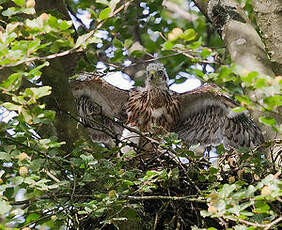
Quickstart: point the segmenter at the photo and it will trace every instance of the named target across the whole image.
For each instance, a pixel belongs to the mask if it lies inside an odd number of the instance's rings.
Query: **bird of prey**
[[[237,106],[229,97],[219,92],[218,87],[211,84],[205,84],[191,91],[183,93],[177,93],[169,90],[168,83],[168,75],[163,65],[159,63],[152,63],[147,66],[145,87],[140,89],[134,89],[129,91],[123,90],[113,86],[106,82],[100,77],[92,73],[86,73],[81,75],[79,79],[74,80],[70,83],[73,94],[77,101],[78,113],[84,125],[88,127],[93,141],[108,143],[114,139],[127,140],[140,145],[140,136],[134,131],[127,129],[119,124],[123,124],[142,133],[147,132],[157,134],[163,134],[167,132],[175,132],[187,145],[194,145],[199,143],[203,146],[216,146],[222,143],[226,149],[232,148],[246,147],[250,148],[262,144],[264,140],[262,133],[258,127],[250,117],[247,110],[236,112],[231,109]],[[130,148],[123,148],[121,152],[125,153]],[[115,122],[115,119],[119,121],[119,123]]]

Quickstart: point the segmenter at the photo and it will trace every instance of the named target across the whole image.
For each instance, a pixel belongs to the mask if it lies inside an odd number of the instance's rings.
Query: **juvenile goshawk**
[[[165,132],[176,132],[182,140],[189,145],[197,144],[199,143],[204,146],[216,146],[223,143],[225,148],[253,147],[261,144],[264,140],[263,136],[260,130],[250,117],[248,111],[234,112],[232,109],[237,106],[231,99],[219,92],[218,87],[210,84],[205,84],[191,91],[183,93],[178,93],[170,91],[167,84],[168,78],[167,72],[162,64],[156,63],[152,63],[147,66],[147,76],[144,88],[127,91],[115,87],[106,82],[100,77],[89,73],[81,75],[80,79],[71,82],[72,91],[77,101],[78,109],[78,113],[82,121],[89,129],[93,141],[108,142],[115,138],[131,141],[139,145],[140,138],[136,133],[125,129],[114,121],[115,118],[120,122],[125,124],[129,127],[134,128],[142,132],[149,132],[157,134],[162,134]]]

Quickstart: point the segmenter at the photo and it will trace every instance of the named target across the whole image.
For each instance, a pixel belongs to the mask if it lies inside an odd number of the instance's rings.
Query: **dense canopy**
[[[0,229],[211,229],[280,229],[282,220],[281,205],[281,133],[282,17],[280,11],[282,4],[280,0],[265,1],[261,0],[150,0],[146,1],[138,0],[1,0],[0,11],[0,218]],[[85,88],[93,86],[87,83],[87,78],[97,77],[95,87],[102,82],[111,89],[107,99],[112,106],[109,114],[121,112],[122,102],[128,99],[123,90],[105,83],[124,86],[126,81],[137,89],[145,85],[146,67],[151,62],[163,63],[169,76],[168,85],[171,89],[179,88],[184,95],[201,81],[203,87],[216,85],[220,95],[229,95],[232,105],[228,112],[241,115],[241,128],[245,130],[248,124],[257,124],[264,137],[255,148],[225,149],[223,145],[205,148],[185,142],[185,136],[204,138],[200,132],[183,133],[181,125],[171,132],[160,132],[156,134],[130,129],[149,143],[153,154],[144,158],[144,149],[119,137],[113,131],[120,133],[126,126],[126,116],[105,116],[97,113],[95,124],[84,120],[76,103],[89,103],[86,97],[77,98],[71,82],[83,75]],[[120,155],[121,150],[127,146],[133,148],[128,159]],[[228,133],[230,139],[236,138],[236,127]],[[196,125],[193,119],[187,119],[183,126]],[[212,108],[200,116],[210,118]],[[254,120],[249,120],[245,116],[247,109]],[[190,100],[182,107],[189,109]],[[103,142],[111,135],[111,142]],[[100,107],[96,106],[93,111],[99,111]],[[107,127],[97,131],[97,127]]]

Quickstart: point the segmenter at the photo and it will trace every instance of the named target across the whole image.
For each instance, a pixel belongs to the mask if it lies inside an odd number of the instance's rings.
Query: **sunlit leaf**
[[[106,5],[108,5],[110,3],[106,0],[98,0],[95,2],[100,3]]]
[[[274,118],[270,117],[261,117],[259,118],[260,122],[261,122],[267,125],[272,126],[276,124],[276,120]]]
[[[202,43],[200,40],[199,41],[191,42],[193,43],[189,44],[189,47],[192,49],[196,49],[200,47]]]
[[[274,95],[276,96],[265,97],[263,100],[264,103],[272,107],[277,106],[282,106],[282,96],[280,95]]]
[[[205,49],[202,49],[201,54],[200,54],[202,58],[208,58],[206,57],[210,56],[211,52],[211,50],[207,48],[203,48]]]
[[[43,87],[33,88],[28,88],[34,93],[35,99],[39,99],[40,98],[51,94],[51,87],[49,86],[41,86]]]
[[[251,72],[246,76],[241,76],[241,80],[244,82],[248,83],[252,83],[254,79],[257,79],[255,78],[259,75],[258,74],[257,72]]]
[[[174,44],[170,41],[166,41],[166,42],[162,44],[162,46],[164,50],[168,50],[172,49],[172,48]]]
[[[1,207],[0,211],[0,215],[6,215],[8,212],[9,214],[9,212],[12,208],[11,204],[10,206],[8,202],[0,199],[0,207]]]
[[[190,41],[195,39],[197,34],[196,34],[195,30],[192,29],[188,29],[184,31],[184,32],[180,37],[187,41]]]
[[[258,78],[255,82],[256,89],[257,88],[259,88],[267,86],[267,80],[262,78]]]
[[[24,6],[25,4],[25,0],[11,0],[14,2],[18,5],[20,6]]]
[[[3,103],[2,106],[4,106],[6,108],[11,111],[17,111],[21,110],[22,107],[19,105],[14,104],[9,102],[5,102],[7,103]]]
[[[16,73],[14,73],[10,75],[8,79],[1,84],[0,83],[0,88],[5,88],[5,90],[10,91],[14,91],[18,90],[19,86],[20,87],[22,80],[22,73],[20,72]]]
[[[242,107],[236,107],[232,109],[232,111],[237,112],[241,112],[246,110],[246,108]]]
[[[99,17],[99,19],[104,20],[108,18],[111,12],[111,8],[109,7],[108,7],[104,9],[100,12]]]
[[[35,12],[34,8],[19,8],[11,7],[6,10],[2,12],[2,15],[9,17],[10,17],[17,14],[23,14],[21,13],[28,14],[35,14]]]

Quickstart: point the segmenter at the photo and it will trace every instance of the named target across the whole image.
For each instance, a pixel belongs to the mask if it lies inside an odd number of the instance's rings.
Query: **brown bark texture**
[[[52,87],[52,95],[44,101],[49,109],[56,111],[56,116],[53,126],[43,127],[42,134],[50,135],[52,134],[57,135],[60,141],[64,141],[67,143],[64,147],[66,151],[71,151],[73,147],[74,142],[85,136],[82,130],[77,128],[77,121],[72,117],[77,117],[75,101],[72,95],[68,82],[68,78],[74,74],[75,67],[80,58],[81,53],[74,53],[66,56],[56,58],[49,61],[51,64],[43,69],[42,78],[43,83]],[[36,0],[36,12],[39,16],[43,11],[51,14],[59,12],[64,20],[71,20],[68,14],[64,0],[52,0],[48,1],[42,0]]]
[[[221,35],[231,56],[232,62],[243,68],[240,72],[243,74],[246,71],[255,71],[262,75],[274,76],[265,48],[264,44],[253,26],[250,22],[247,16],[243,10],[238,3],[234,0],[227,0],[223,1],[215,0],[210,0],[208,4],[208,15],[213,24],[217,29]]]

